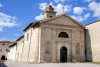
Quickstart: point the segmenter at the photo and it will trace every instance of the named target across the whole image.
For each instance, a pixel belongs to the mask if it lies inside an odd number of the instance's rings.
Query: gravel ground
[[[100,65],[95,64],[81,63],[48,63],[34,64],[25,63],[17,62],[11,62],[5,61],[7,62],[0,62],[0,67],[100,67]]]

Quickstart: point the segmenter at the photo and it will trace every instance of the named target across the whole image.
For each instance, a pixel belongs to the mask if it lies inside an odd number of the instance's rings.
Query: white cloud
[[[54,3],[63,2],[64,3],[66,1],[74,1],[72,0],[53,0],[56,2]]]
[[[77,16],[77,17],[73,15],[72,17],[71,15],[71,17],[80,22],[82,22],[84,20],[82,16]]]
[[[89,2],[89,7],[91,11],[92,9],[94,13],[93,16],[99,18],[100,20],[100,3],[92,2],[90,4]]]
[[[3,31],[3,27],[0,27],[0,31]]]
[[[54,6],[52,2],[50,2],[50,6],[51,4],[52,6],[53,7],[55,12],[57,12],[57,16],[58,15],[63,13],[63,6],[64,8],[64,12],[67,13],[65,12],[70,12],[71,8],[71,5],[63,5],[60,3],[56,5],[58,6]],[[44,10],[47,6],[48,5],[46,1],[45,3],[39,3],[40,7],[38,7],[42,10]],[[42,20],[43,19],[42,12],[40,15],[35,17],[36,20]]]
[[[5,37],[4,37],[0,39],[0,41],[2,41],[6,39]]]
[[[80,22],[83,22],[84,20],[88,20],[87,19],[90,15],[90,13],[88,13],[83,17],[79,15],[80,16],[76,16],[72,15],[71,17]]]
[[[0,41],[9,40],[4,37],[0,39]]]
[[[25,34],[13,34],[19,36],[23,35]]]
[[[84,0],[84,4],[86,2],[96,1],[94,0]]]
[[[84,0],[87,2],[93,1],[91,0]]]
[[[18,25],[20,24],[16,23],[17,19],[15,16],[13,17],[10,16],[0,12],[0,31],[3,31],[3,28],[6,27],[11,27],[20,26]]]
[[[75,14],[82,14],[84,9],[87,9],[84,7],[76,7],[73,9]]]
[[[62,2],[68,1],[66,0],[54,0],[56,4],[57,3],[61,1]]]
[[[63,12],[63,6],[64,8],[64,12],[67,13],[65,12],[70,12],[71,8],[71,5],[65,5],[59,4],[56,6],[54,6],[54,8],[57,13],[57,15],[64,13]]]
[[[42,20],[43,18],[42,12],[40,15],[35,17],[35,20]]]
[[[88,13],[84,16],[84,20],[88,20],[87,19],[90,15],[90,13]]]
[[[42,10],[44,10],[47,5],[47,2],[43,3],[39,3],[40,7],[38,7]]]
[[[0,7],[4,7],[3,6],[0,2]]]

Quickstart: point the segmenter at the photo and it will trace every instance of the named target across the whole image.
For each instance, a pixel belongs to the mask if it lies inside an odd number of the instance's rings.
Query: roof
[[[64,15],[65,16],[66,16],[70,19],[74,21],[76,23],[84,28],[86,27],[80,23],[68,15],[64,13],[63,14],[55,16],[51,18],[38,21],[31,23],[22,31],[25,31],[29,28],[35,26],[36,24],[48,21],[59,17]]]
[[[85,25],[85,26],[95,23],[99,21],[100,21],[100,20],[98,20],[96,21]]]
[[[0,41],[0,43],[15,43],[17,41],[7,41],[3,40],[5,41]]]
[[[12,46],[17,45],[17,42],[13,44],[8,47],[14,47]]]
[[[37,22],[33,22],[28,25],[23,31],[26,31],[29,27],[34,26],[41,21],[35,21]]]
[[[61,16],[66,16],[67,17],[76,23],[84,28],[86,27],[80,23],[68,15],[64,13],[62,14],[61,14],[51,18],[40,21],[40,23],[44,22],[57,18]]]
[[[17,41],[18,41],[25,36],[23,34],[21,37],[16,40]]]
[[[53,7],[50,5],[46,6],[49,7]]]

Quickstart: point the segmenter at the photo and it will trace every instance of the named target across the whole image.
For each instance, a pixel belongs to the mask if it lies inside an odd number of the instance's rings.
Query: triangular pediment
[[[52,24],[64,25],[68,26],[72,26],[81,27],[85,27],[85,26],[81,24],[77,21],[66,14],[61,14],[63,15],[59,15],[55,17],[42,21],[42,22]]]

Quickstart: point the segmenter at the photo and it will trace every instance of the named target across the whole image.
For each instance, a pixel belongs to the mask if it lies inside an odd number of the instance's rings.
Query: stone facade
[[[16,56],[16,57],[15,61],[30,62],[36,62],[40,63],[45,62],[60,62],[64,61],[69,62],[76,62],[85,61],[85,31],[84,32],[85,26],[81,24],[66,14],[65,13],[57,16],[53,15],[49,13],[51,12],[52,14],[53,9],[50,5],[46,7],[49,9],[47,9],[49,12],[45,12],[43,15],[43,16],[47,13],[47,16],[44,17],[47,17],[47,19],[44,18],[44,20],[32,23],[29,25],[24,29],[25,33],[24,37],[23,38],[21,37],[16,41],[18,41],[16,45],[17,45]],[[64,55],[61,53],[65,53]],[[24,41],[22,44],[23,39]],[[51,15],[53,16],[51,17],[50,15]],[[67,58],[65,59],[62,58]],[[12,46],[11,48],[13,48]]]
[[[0,61],[2,61],[2,57],[5,56],[5,60],[7,58],[7,54],[9,50],[9,46],[13,44],[14,43],[16,42],[12,41],[0,41]]]
[[[40,60],[40,62],[49,62],[47,61],[56,62],[60,62],[60,51],[61,47],[66,47],[68,51],[67,57],[69,58],[67,59],[69,62],[74,61],[85,61],[85,57],[84,46],[84,35],[85,31],[84,33],[84,28],[80,27],[74,27],[74,26],[73,24],[71,28],[71,26],[67,26],[53,24],[48,24],[48,22],[41,24],[41,36],[40,41],[41,39],[40,43],[41,47],[40,45],[40,57],[41,55]],[[49,40],[51,47],[51,53],[49,54],[45,54],[45,48],[44,48],[46,44],[46,42],[48,42]],[[63,31],[67,33],[68,33],[69,37],[70,38],[59,38],[58,36],[60,32],[64,32]],[[76,43],[79,42],[80,44],[80,49],[81,53],[80,54],[76,54]],[[59,18],[56,19],[57,23],[59,24],[59,22],[62,22],[63,24],[63,20],[65,20],[67,19],[63,19],[61,16],[62,20],[62,21],[57,21],[59,20]],[[51,22],[50,20],[49,22]]]
[[[90,24],[86,25],[86,57],[88,61],[99,62],[100,62],[100,47],[99,49],[100,45],[100,20],[96,21]]]

